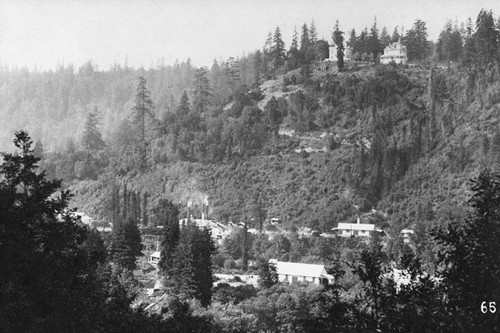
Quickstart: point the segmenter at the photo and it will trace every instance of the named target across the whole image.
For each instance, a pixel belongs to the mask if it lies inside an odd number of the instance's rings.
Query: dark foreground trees
[[[117,271],[110,264],[104,264],[105,252],[98,235],[77,224],[74,219],[64,212],[69,198],[69,192],[56,193],[61,181],[47,181],[44,173],[37,170],[39,158],[34,157],[31,140],[26,132],[17,132],[14,142],[19,151],[15,154],[2,154],[3,161],[0,167],[0,332],[92,332],[159,331],[164,323],[158,319],[130,309],[130,297]]]
[[[164,275],[168,292],[179,295],[183,299],[195,298],[200,301],[202,306],[207,306],[211,303],[213,281],[211,256],[215,251],[215,247],[211,238],[210,231],[205,228],[201,229],[189,222],[180,231],[171,225],[166,229],[167,231],[163,244],[164,248],[159,266]]]
[[[486,331],[491,332],[500,330],[500,316],[499,312],[500,296],[500,175],[493,175],[488,171],[484,171],[474,180],[472,188],[474,193],[468,204],[474,210],[467,219],[460,223],[451,224],[445,229],[436,234],[436,238],[444,247],[440,254],[440,262],[444,270],[442,283],[446,297],[445,307],[442,309],[449,320],[447,324],[451,331]]]

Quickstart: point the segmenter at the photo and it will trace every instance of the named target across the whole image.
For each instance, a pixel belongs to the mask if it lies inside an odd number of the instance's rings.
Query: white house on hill
[[[329,48],[329,57],[326,59],[324,60],[329,61],[337,62],[337,46],[335,45],[330,45]],[[344,50],[344,62],[350,62],[352,59],[352,48],[350,47],[346,47]]]
[[[383,232],[382,230],[377,228],[374,224],[352,223],[338,223],[338,225],[336,228],[332,228],[333,231],[337,231],[337,234],[342,237],[371,237],[372,233],[377,232]]]
[[[401,41],[389,44],[384,50],[384,54],[380,56],[380,62],[383,64],[388,64],[392,62],[399,64],[406,64],[408,60],[406,46],[404,46]]]
[[[291,283],[298,282],[310,282],[319,285],[326,285],[334,283],[334,277],[328,274],[324,266],[325,265],[285,262],[277,261],[276,259],[272,259],[268,262],[275,266],[279,281]]]

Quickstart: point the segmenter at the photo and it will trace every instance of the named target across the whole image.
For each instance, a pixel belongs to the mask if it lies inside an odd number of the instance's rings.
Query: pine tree
[[[439,36],[438,41],[436,45],[436,52],[439,60],[446,61],[457,61],[461,59],[463,51],[463,43],[461,34],[456,25],[453,28],[451,21],[447,21],[444,28],[441,32]]]
[[[146,226],[149,224],[148,207],[148,194],[146,191],[143,195],[142,206],[142,225]]]
[[[380,37],[380,51],[383,52],[384,48],[389,45],[391,37],[389,35],[386,27],[384,26],[381,32]]]
[[[132,220],[127,220],[129,221],[117,223],[114,227],[111,242],[108,248],[109,257],[113,263],[131,271],[136,268],[136,258],[142,255],[142,246],[140,234],[138,227]]]
[[[90,153],[94,153],[103,149],[105,145],[104,141],[103,141],[101,133],[98,127],[99,125],[98,111],[96,107],[93,111],[88,114],[82,139],[82,146],[86,151]]]
[[[310,42],[313,46],[318,41],[317,32],[314,19],[311,22],[309,32],[310,40]]]
[[[494,332],[500,329],[500,317],[491,311],[490,302],[494,302],[500,298],[500,255],[500,244],[498,240],[500,236],[500,176],[494,175],[486,169],[473,182],[472,190],[474,193],[469,202],[470,207],[474,209],[473,214],[464,221],[457,221],[440,230],[434,232],[434,237],[443,245],[440,256],[440,263],[444,271],[442,284],[447,295],[445,303],[442,309],[449,320],[446,324],[450,331],[475,331]]]
[[[203,114],[207,113],[211,104],[211,95],[207,72],[207,68],[201,68],[196,70],[194,79],[193,88],[193,111],[198,118]],[[198,130],[200,125],[200,121],[198,119],[198,123],[192,124],[196,127],[192,130]]]
[[[35,157],[41,160],[43,159],[44,155],[44,148],[43,144],[41,140],[37,140],[34,147],[33,154]]]
[[[295,26],[290,48],[287,55],[287,66],[288,70],[292,70],[299,67],[300,61],[300,56],[298,47],[298,35],[296,27]]]
[[[60,180],[48,181],[45,176],[45,172],[37,170],[39,161],[32,148],[33,143],[26,131],[15,132],[14,144],[19,151],[14,154],[2,153],[0,168],[0,320],[1,330],[7,332],[58,331],[99,331],[85,317],[97,315],[86,305],[99,301],[93,270],[97,264],[98,257],[84,250],[84,243],[88,238],[86,229],[76,224],[74,219],[63,211],[67,206],[70,195],[68,191],[56,192],[61,184]]]
[[[277,26],[274,33],[273,38],[272,56],[273,60],[273,69],[275,72],[280,70],[284,65],[285,64],[286,56],[285,45],[282,39],[280,28]]]
[[[146,162],[147,138],[148,125],[152,124],[156,124],[156,120],[153,114],[153,103],[150,96],[150,91],[146,88],[147,81],[141,76],[139,79],[139,83],[136,91],[135,100],[135,104],[133,108],[134,113],[133,118],[133,126],[136,133],[136,138],[134,150],[134,154],[137,154],[135,167],[141,170],[145,168],[147,164]]]
[[[310,64],[309,59],[306,58],[308,51],[311,46],[309,30],[308,26],[304,23],[301,29],[302,30],[301,35],[300,44],[301,64],[301,65],[306,64]]]
[[[166,277],[166,285],[170,287],[173,292],[181,296],[188,298],[194,297],[199,300],[202,306],[208,306],[211,301],[211,294],[213,283],[213,279],[211,257],[215,250],[215,247],[209,230],[205,228],[201,229],[189,222],[186,226],[181,229],[179,239],[179,244],[177,245],[170,261],[172,265],[164,267],[163,271]]]
[[[147,121],[148,117],[153,119],[153,103],[151,99],[150,92],[147,88],[147,82],[144,77],[140,76],[138,86],[136,91],[135,100],[135,104],[133,108],[134,114],[134,123],[137,128],[138,132],[138,136],[139,142],[143,145],[145,145],[146,139],[146,129]]]
[[[491,11],[481,10],[476,21],[476,31],[473,36],[474,40],[476,64],[478,68],[483,68],[494,60],[498,60],[499,38],[499,32],[495,24],[495,20]]]
[[[257,50],[254,55],[253,62],[254,74],[254,78],[253,78],[255,83],[260,83],[262,72],[263,67],[263,63],[262,54],[260,50]]]
[[[401,35],[398,30],[398,27],[396,26],[393,31],[390,42],[392,43],[397,42],[399,41],[402,36]]]
[[[382,51],[380,45],[379,34],[377,26],[376,17],[375,18],[374,23],[370,31],[369,42],[369,49],[370,49],[369,53],[373,54],[373,58],[376,59],[378,55],[383,52]]]
[[[418,61],[424,60],[428,56],[429,52],[429,47],[427,39],[428,34],[427,32],[426,23],[418,19],[417,19],[414,24],[412,28],[407,33],[404,39],[404,42],[407,48],[408,61],[420,60]]]
[[[123,188],[123,194],[122,203],[123,201],[122,210],[122,220],[125,221],[126,221],[128,217],[129,208],[129,204],[128,200],[129,198],[128,196],[127,185],[128,184],[124,183]]]
[[[157,224],[164,226],[164,236],[162,243],[161,259],[158,265],[161,271],[165,274],[172,265],[173,256],[176,248],[179,243],[180,231],[178,215],[179,217],[179,210],[172,202],[165,199],[161,199],[157,206],[153,210],[152,215]]]
[[[343,42],[344,40],[343,33],[341,30],[340,32],[339,23],[337,19],[335,26],[335,29],[332,35],[333,42],[334,42],[337,47],[337,61],[338,71],[342,71],[344,67],[344,46]]]
[[[278,283],[278,275],[276,271],[276,266],[272,264],[265,260],[260,260],[259,263],[259,279],[258,283],[261,288],[269,288]]]

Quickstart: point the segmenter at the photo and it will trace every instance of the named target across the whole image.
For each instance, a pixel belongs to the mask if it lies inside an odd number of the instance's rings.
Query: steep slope
[[[266,94],[264,101],[279,95],[286,106],[281,133],[267,142],[260,154],[219,163],[170,162],[157,164],[146,173],[129,174],[116,178],[112,171],[95,183],[82,183],[73,188],[77,194],[75,204],[101,216],[109,216],[105,203],[111,200],[99,190],[108,182],[120,187],[127,182],[128,189],[150,194],[149,211],[153,208],[160,198],[168,198],[184,207],[181,214],[187,214],[187,202],[192,202],[191,213],[200,214],[202,204],[208,201],[211,217],[226,221],[252,218],[257,210],[267,212],[266,217],[281,217],[287,227],[309,226],[326,232],[341,221],[354,220],[357,215],[375,208],[387,213],[387,219],[378,222],[396,232],[404,227],[428,226],[463,216],[468,192],[467,181],[484,166],[495,168],[499,163],[500,139],[497,120],[500,93],[497,75],[484,81],[484,74],[473,77],[455,69],[368,67],[333,75],[327,73],[310,78],[292,92],[282,93],[289,88],[281,81],[267,82],[263,90]],[[329,149],[308,153],[303,150],[315,140]],[[313,131],[303,131],[303,115],[310,117]]]

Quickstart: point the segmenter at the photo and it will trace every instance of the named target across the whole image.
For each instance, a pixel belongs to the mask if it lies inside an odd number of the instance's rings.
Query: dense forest
[[[9,152],[14,129],[26,128],[35,142],[23,131],[16,134],[17,155],[4,153],[0,179],[2,226],[1,322],[11,331],[117,331],[177,331],[222,332],[433,331],[448,332],[498,329],[499,322],[490,305],[500,299],[498,248],[498,211],[500,147],[500,22],[491,12],[482,10],[474,23],[447,22],[435,44],[427,40],[426,23],[419,20],[405,33],[376,26],[344,34],[336,23],[330,42],[318,38],[314,22],[303,25],[286,50],[279,27],[270,33],[262,49],[240,58],[214,62],[211,68],[195,68],[189,61],[147,70],[117,65],[104,72],[90,62],[77,70],[66,66],[52,72],[0,69],[0,123],[6,124],[0,142]],[[170,296],[159,302],[157,314],[144,311],[136,297],[137,283],[131,274],[142,249],[137,225],[162,226],[163,248],[160,269]],[[324,263],[336,278],[334,286],[279,285],[267,260],[271,258],[294,262]],[[384,240],[375,238],[368,244],[357,239],[301,237],[297,231],[304,229],[327,233],[339,223],[359,219],[376,224],[389,236]],[[198,218],[206,205],[210,218],[224,223],[244,222],[245,227],[215,247],[207,230],[190,225],[179,228],[178,219],[192,214]],[[256,269],[262,280],[260,288],[212,287],[212,269]],[[74,223],[65,207],[76,207],[94,217],[102,226],[113,225],[113,234],[104,238]],[[379,65],[384,46],[400,39],[407,47],[410,65]],[[354,61],[340,61],[326,69],[320,64],[328,55],[328,43],[337,44],[339,60],[346,45],[352,49]],[[272,241],[260,235],[247,235],[246,228],[271,229],[270,218],[280,218],[283,233]],[[401,288],[386,277],[392,265],[409,273],[411,283]],[[415,229],[412,246],[404,245],[398,235],[402,228]],[[33,286],[25,285],[39,270],[44,277]],[[66,191],[56,200],[52,194],[61,186]],[[248,268],[248,259],[259,263],[257,268]],[[56,274],[72,266],[63,279]],[[68,303],[80,304],[82,308],[65,308]],[[62,213],[68,225],[58,222]],[[25,313],[29,320],[17,321]],[[64,317],[76,318],[64,324]]]

